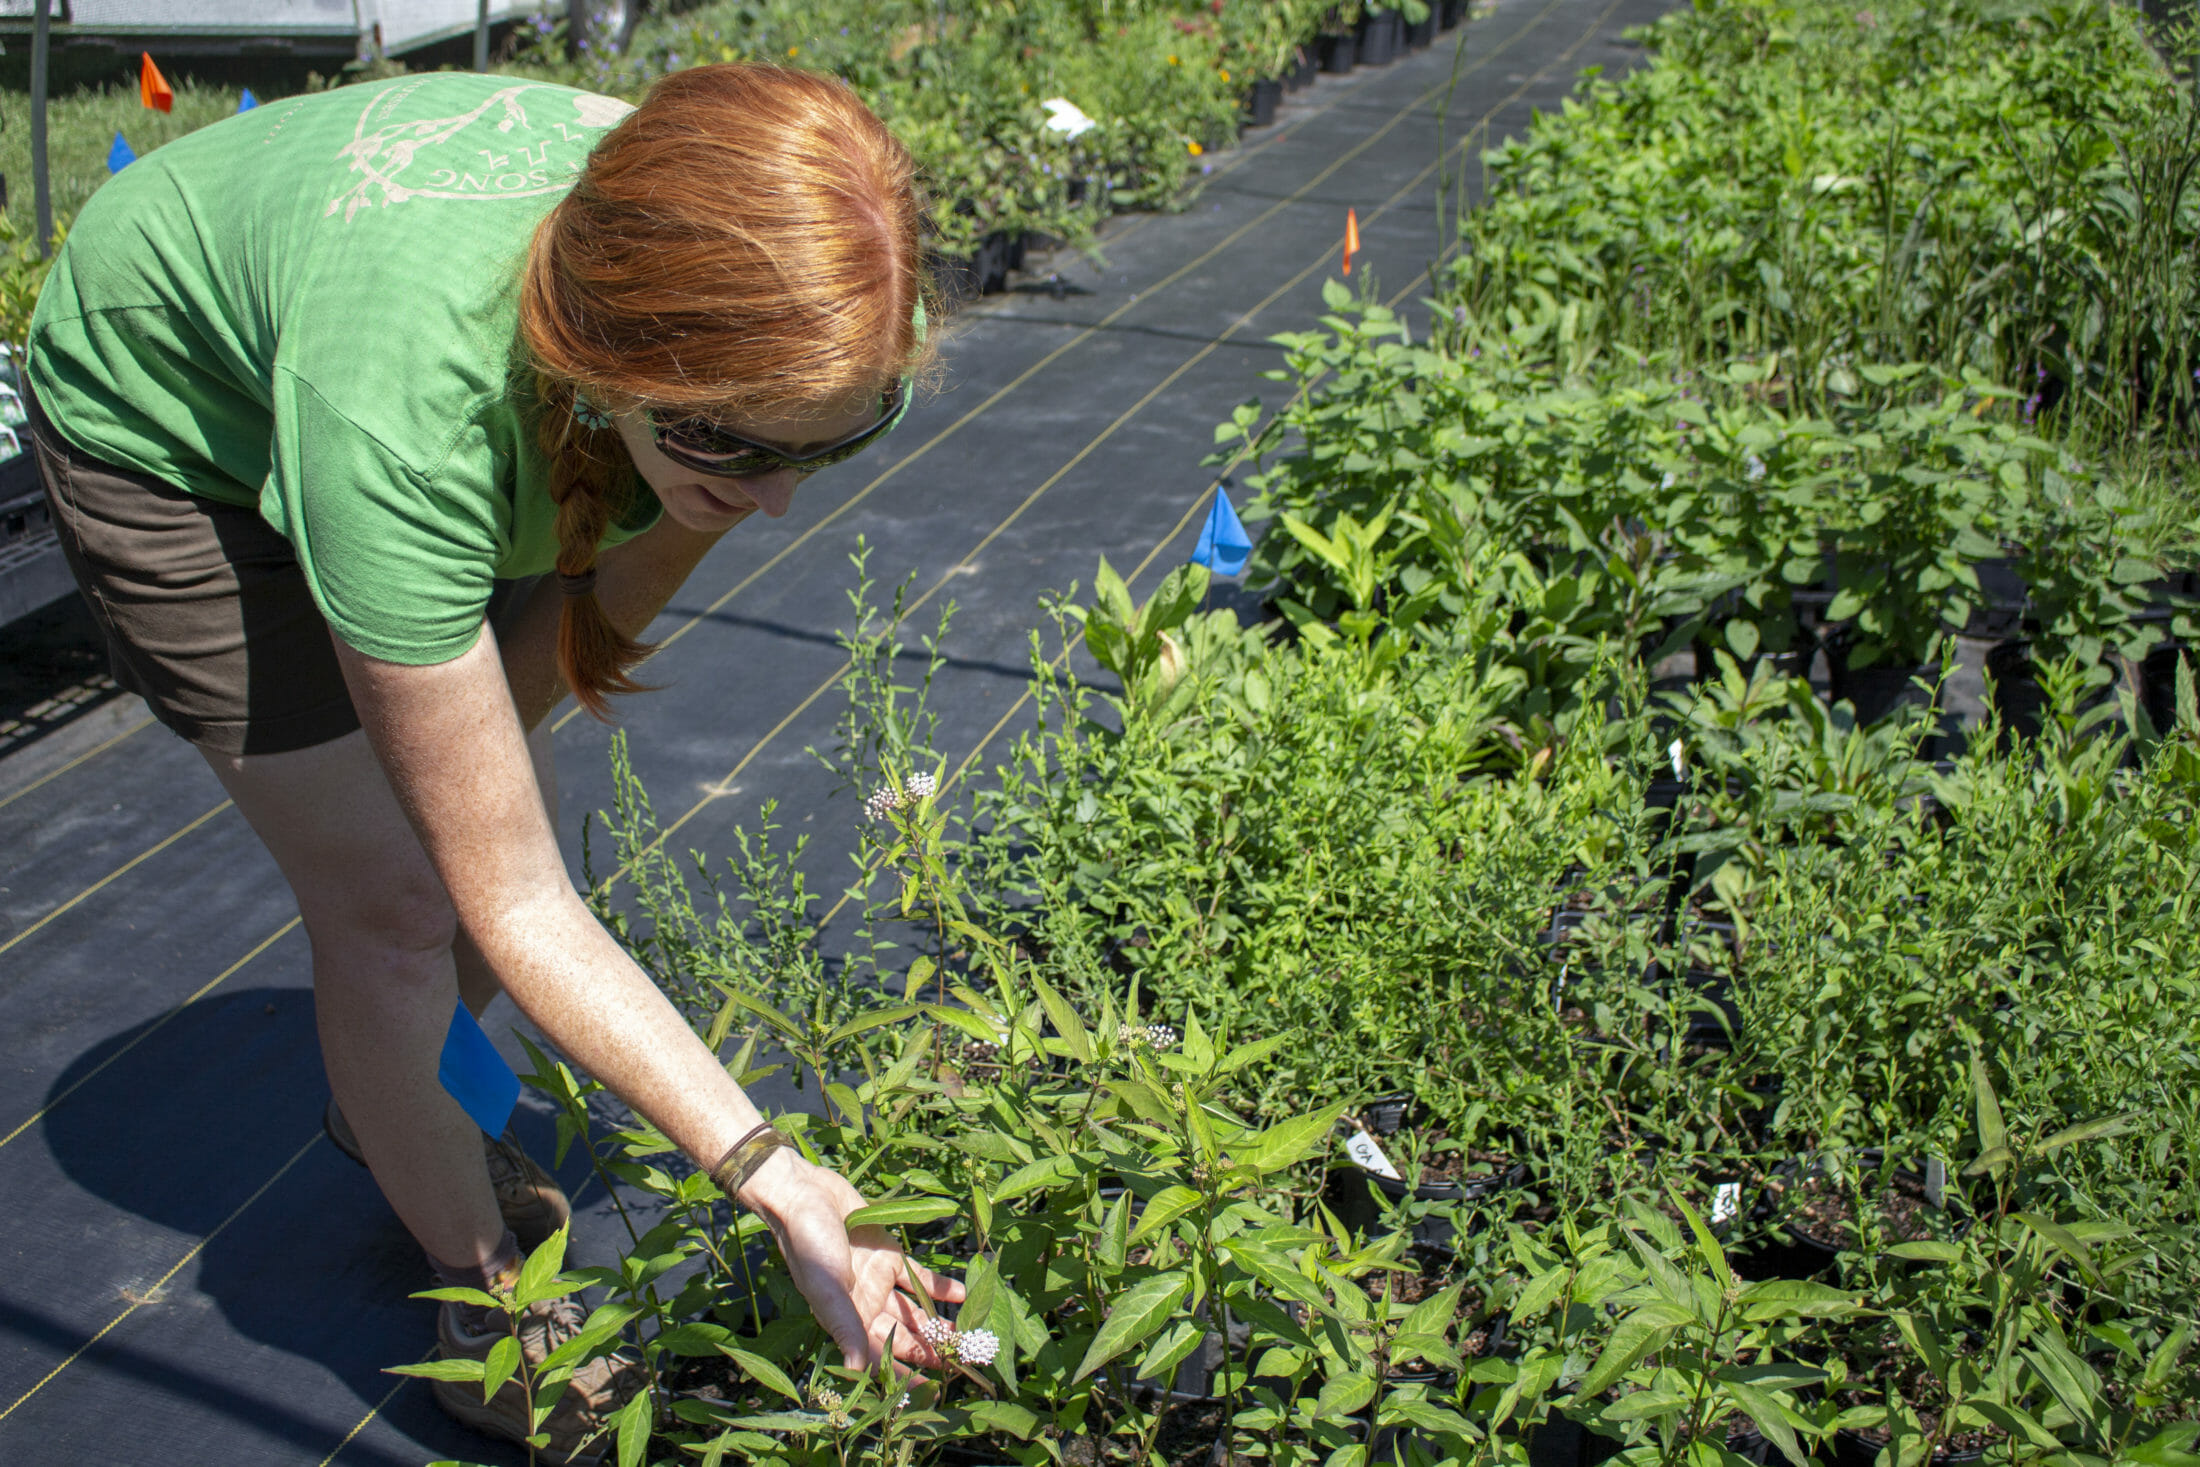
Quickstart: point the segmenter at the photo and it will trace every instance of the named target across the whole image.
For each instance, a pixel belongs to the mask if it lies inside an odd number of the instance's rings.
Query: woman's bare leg
[[[437,1081],[437,1067],[458,990],[452,949],[457,929],[449,901],[361,732],[311,748],[278,755],[230,756],[202,752],[292,885],[312,945],[317,1022],[328,1079],[378,1183],[402,1221],[431,1257],[459,1267],[490,1262],[505,1231],[487,1175],[479,1130]]]

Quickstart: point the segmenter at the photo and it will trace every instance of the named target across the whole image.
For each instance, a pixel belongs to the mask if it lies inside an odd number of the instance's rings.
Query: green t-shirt
[[[554,513],[515,355],[518,274],[534,227],[575,180],[592,145],[629,110],[625,103],[567,88],[452,72],[360,85],[264,105],[182,137],[127,167],[87,202],[47,280],[31,328],[29,372],[42,406],[66,437],[90,454],[213,499],[254,507],[292,544],[316,602],[338,636],[368,656],[415,665],[449,660],[474,644],[494,579],[540,574],[554,566]],[[610,544],[654,523],[658,502],[641,487]]]

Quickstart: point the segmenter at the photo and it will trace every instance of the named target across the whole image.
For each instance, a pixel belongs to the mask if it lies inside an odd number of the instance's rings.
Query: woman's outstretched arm
[[[568,1057],[646,1118],[700,1165],[711,1166],[762,1119],[752,1103],[662,994],[588,911],[569,879],[539,798],[518,715],[493,634],[486,630],[471,651],[445,663],[419,667],[383,662],[339,645],[339,656],[367,737],[449,895],[460,923],[523,1013]],[[913,1363],[935,1364],[916,1329],[917,1305],[900,1292],[903,1260],[889,1238],[877,1228],[846,1229],[844,1220],[863,1200],[841,1177],[783,1149],[766,1162],[738,1199],[772,1224],[799,1287],[852,1365],[868,1364],[891,1330],[897,1355]],[[960,1284],[920,1273],[937,1299],[959,1299]]]

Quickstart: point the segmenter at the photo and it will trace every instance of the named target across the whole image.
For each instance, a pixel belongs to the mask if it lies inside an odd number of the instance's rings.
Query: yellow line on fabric
[[[412,1378],[400,1376],[396,1383],[343,1437],[316,1467],[330,1467],[336,1458],[388,1405]],[[431,1348],[414,1364],[424,1363],[436,1357],[439,1349]]]
[[[293,917],[199,989],[138,1033],[67,1087],[53,1096],[37,1111],[0,1139],[0,1147],[4,1147],[44,1117],[84,1085],[190,1007],[210,993],[281,938],[300,926],[301,918]]]
[[[900,472],[999,403],[1061,357],[1113,325],[1136,306],[1189,275],[1301,198],[1390,132],[1452,80],[1423,90],[1374,132],[1332,162],[1283,199],[1276,202],[1197,257],[1139,292],[1050,352],[872,480],[700,612],[694,614],[655,645],[660,652],[727,605],[736,596],[854,508]],[[1460,73],[1461,79],[1488,65],[1536,26],[1562,0],[1548,0],[1541,11],[1521,29]],[[552,733],[560,732],[584,711],[576,704],[553,722]]]
[[[141,1291],[124,1310],[0,1413],[0,1422],[4,1420],[145,1304],[156,1301],[159,1291],[206,1247],[295,1166],[312,1147],[322,1141],[322,1135],[317,1131],[312,1137],[219,1224],[190,1249],[152,1285]]]
[[[0,955],[5,953],[101,889],[230,808],[233,802],[225,799],[202,815],[126,862],[64,902],[0,945]]]
[[[30,783],[0,799],[0,809],[42,787],[46,784],[78,767],[156,722],[153,718],[147,717],[105,740],[93,748],[51,771]]]

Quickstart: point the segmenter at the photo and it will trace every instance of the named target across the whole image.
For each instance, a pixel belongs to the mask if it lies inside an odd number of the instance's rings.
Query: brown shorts
[[[215,753],[255,755],[287,752],[327,742],[359,727],[326,622],[316,607],[290,544],[252,509],[189,494],[159,479],[99,461],[63,438],[26,392],[32,443],[62,549],[105,639],[115,681],[145,699],[155,717],[184,738]],[[501,633],[524,606],[536,579],[497,581],[486,619]]]

